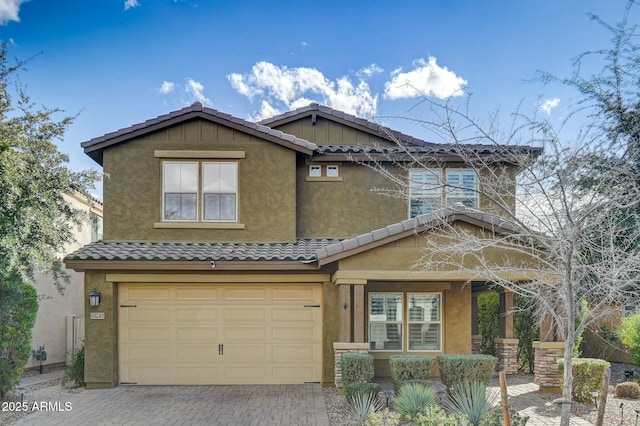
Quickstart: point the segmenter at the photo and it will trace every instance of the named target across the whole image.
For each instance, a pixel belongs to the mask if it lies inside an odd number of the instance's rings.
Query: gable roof
[[[437,144],[425,141],[392,129],[386,127],[376,123],[314,102],[304,107],[298,108],[257,122],[270,127],[275,127],[310,116],[315,123],[315,117],[320,116],[328,119],[385,139],[390,140],[394,139],[411,145],[422,146],[437,146]]]
[[[477,226],[490,229],[499,233],[514,233],[520,231],[517,225],[503,217],[486,213],[466,207],[459,202],[454,205],[439,209],[427,214],[422,215],[363,234],[353,238],[338,241],[318,249],[316,253],[319,266],[327,264],[389,243],[439,227],[443,222],[450,223],[461,221]]]
[[[212,108],[204,107],[201,103],[197,102],[188,107],[153,118],[81,143],[84,152],[101,165],[102,163],[104,149],[173,125],[197,118],[224,125],[243,132],[266,140],[309,155],[316,149],[316,145],[311,142],[277,130],[224,113]]]

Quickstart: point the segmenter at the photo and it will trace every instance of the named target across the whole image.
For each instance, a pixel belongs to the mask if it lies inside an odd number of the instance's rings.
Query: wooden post
[[[505,371],[500,371],[499,374],[500,389],[501,395],[501,403],[503,415],[504,423],[505,426],[511,426],[510,416],[509,412],[508,403],[508,396],[506,379],[506,375]]]
[[[353,286],[354,291],[353,302],[353,341],[358,343],[364,342],[365,306],[364,285],[358,285]]]
[[[606,369],[603,377],[602,388],[600,394],[600,402],[598,406],[598,410],[596,422],[596,426],[602,426],[603,424],[606,405],[608,391],[609,387],[611,371],[610,369]]]
[[[338,342],[352,342],[351,327],[352,318],[351,315],[352,304],[351,297],[351,285],[338,285],[339,297],[338,317],[339,321],[339,331]]]

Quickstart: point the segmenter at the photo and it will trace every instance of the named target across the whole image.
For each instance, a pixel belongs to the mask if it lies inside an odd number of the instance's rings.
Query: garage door
[[[322,288],[321,284],[138,284],[119,284],[119,371],[121,383],[148,384],[289,384],[320,381],[322,360]]]

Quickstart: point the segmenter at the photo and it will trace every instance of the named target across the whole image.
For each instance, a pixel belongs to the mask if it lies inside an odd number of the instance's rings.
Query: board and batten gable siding
[[[225,126],[203,120],[192,120],[107,149],[104,153],[104,241],[188,241],[263,242],[290,242],[296,240],[296,184],[295,179],[296,155],[294,151]],[[205,161],[238,161],[238,223],[243,224],[245,229],[156,229],[153,225],[162,221],[162,159],[153,155],[156,150],[231,151],[244,151],[245,158],[229,160],[210,159]],[[182,158],[178,161],[190,161]]]
[[[277,126],[273,128],[292,135],[305,139],[318,145],[355,145],[374,146],[389,145],[389,141],[383,138],[325,118],[321,116],[317,116],[314,124],[311,116],[307,116],[300,119]]]

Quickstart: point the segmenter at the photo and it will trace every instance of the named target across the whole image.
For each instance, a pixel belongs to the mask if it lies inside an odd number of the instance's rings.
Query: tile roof
[[[288,261],[311,262],[317,259],[316,252],[323,246],[334,243],[339,240],[331,239],[310,239],[308,240],[300,240],[294,243],[174,243],[152,242],[94,242],[66,256],[65,261],[211,261]]]
[[[106,147],[113,143],[118,143],[131,138],[136,137],[147,132],[156,130],[164,124],[171,124],[170,121],[186,116],[200,117],[206,119],[216,118],[222,120],[241,126],[264,135],[266,137],[278,139],[307,151],[312,151],[316,149],[316,144],[289,134],[284,133],[261,124],[244,120],[208,107],[204,107],[201,103],[197,102],[190,106],[126,127],[89,140],[81,143],[81,147],[85,150],[86,153],[94,158],[101,158],[101,154],[95,155],[90,155],[96,151],[100,152]]]
[[[392,129],[386,127],[371,121],[319,104],[314,102],[306,106],[293,110],[259,121],[260,124],[269,125],[276,124],[282,121],[287,121],[298,116],[310,115],[315,112],[349,122],[383,138],[388,139],[393,138],[406,143],[418,146],[431,146],[437,144],[425,141]]]
[[[340,240],[320,248],[317,252],[318,261],[369,245],[378,241],[395,237],[404,237],[406,233],[411,232],[416,233],[423,232],[440,224],[444,221],[467,218],[485,224],[485,226],[502,229],[508,232],[518,232],[519,228],[512,222],[503,217],[484,213],[480,211],[466,207],[460,203],[442,208],[426,214],[381,228],[349,239]]]

